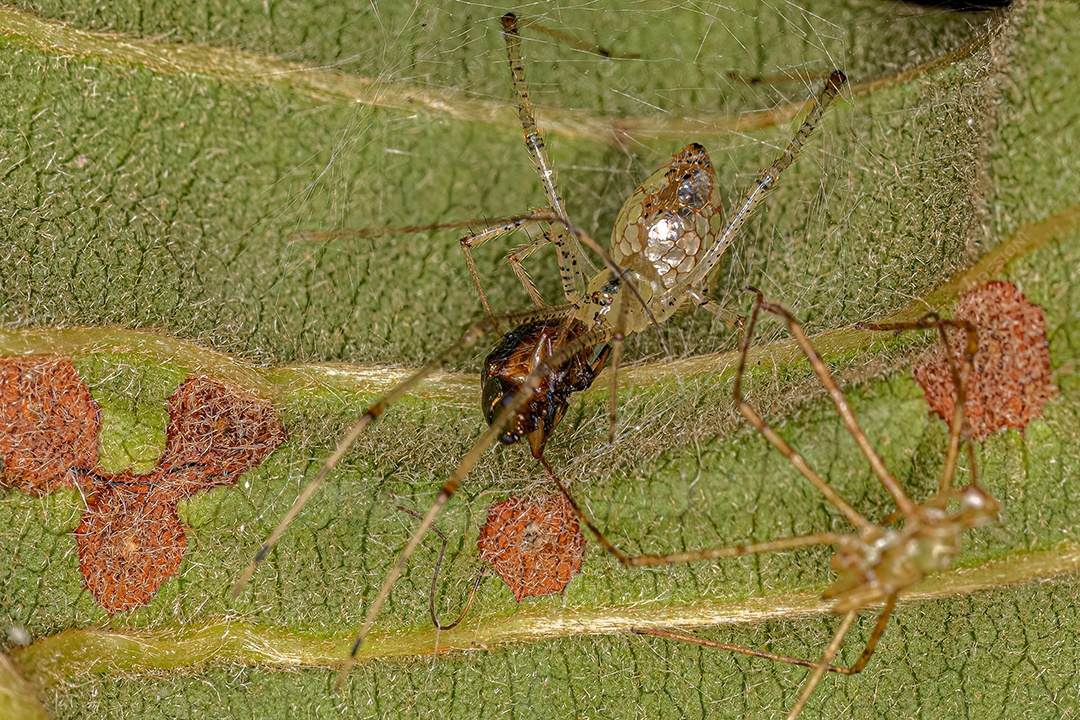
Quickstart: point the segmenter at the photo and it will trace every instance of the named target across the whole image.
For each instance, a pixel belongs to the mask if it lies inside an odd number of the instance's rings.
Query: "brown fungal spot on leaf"
[[[146,477],[123,472],[108,478],[95,478],[89,483],[93,489],[87,497],[87,507],[75,532],[83,584],[103,608],[112,615],[147,604],[165,579],[178,571],[186,546],[185,530],[177,515],[177,497],[162,481],[160,467]]]
[[[170,425],[167,431],[166,450],[159,463],[161,467],[196,467],[201,469],[199,484],[189,490],[194,491],[217,485],[232,484],[245,471],[256,466],[285,439],[285,433],[268,402],[240,388],[223,381],[203,376],[186,379],[169,400]]]
[[[178,518],[177,502],[201,490],[234,483],[242,473],[260,464],[286,437],[269,403],[234,385],[203,376],[186,379],[168,401],[169,418],[165,451],[153,471],[146,476],[127,472],[106,474],[97,469],[100,411],[69,359],[59,358],[0,359],[0,455],[4,463],[3,484],[34,494],[45,494],[64,484],[77,485],[86,497],[86,509],[75,532],[83,584],[110,615],[147,604],[167,578],[178,572],[186,546],[185,528]]]
[[[526,597],[563,592],[572,577],[580,571],[585,540],[572,509],[560,493],[537,498],[512,498],[492,505],[478,541],[481,559],[491,564],[495,571],[511,589],[518,602]]]
[[[966,413],[974,437],[981,441],[992,433],[1009,427],[1024,428],[1032,419],[1040,417],[1044,406],[1058,389],[1052,384],[1045,316],[1042,308],[1028,301],[1013,284],[993,280],[963,296],[956,306],[955,318],[972,322],[978,333],[978,350],[967,389]],[[938,355],[914,371],[915,378],[923,388],[930,407],[945,419],[951,418],[955,401],[955,387],[945,354],[942,350]],[[959,331],[949,331],[949,345],[957,360],[961,359],[965,340]]]
[[[31,494],[43,495],[73,481],[67,474],[75,467],[93,468],[97,463],[97,443],[101,420],[101,411],[69,359],[55,357],[29,357],[25,358],[0,358],[0,457],[3,463],[0,485],[15,488]]]
[[[155,469],[147,477],[123,473],[113,476],[91,475],[91,494],[81,523],[77,531],[80,566],[86,586],[107,612],[116,613],[147,604],[166,579],[177,572],[186,546],[185,531],[177,516],[177,502],[207,488],[234,483],[241,473],[256,466],[285,440],[285,433],[268,402],[230,383],[199,375],[185,380],[168,401],[170,421],[167,432],[166,449]]]

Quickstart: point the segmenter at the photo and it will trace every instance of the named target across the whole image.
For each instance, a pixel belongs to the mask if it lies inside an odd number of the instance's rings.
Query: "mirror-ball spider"
[[[460,239],[469,270],[486,314],[456,341],[371,405],[341,440],[236,580],[231,593],[238,595],[278,540],[362,432],[396,401],[414,389],[419,382],[493,330],[503,337],[487,358],[482,373],[484,411],[489,426],[453,469],[372,601],[337,682],[340,686],[396,580],[436,517],[483,454],[497,442],[511,444],[525,439],[535,457],[542,459],[544,446],[569,406],[572,394],[586,390],[606,363],[612,364],[611,381],[613,391],[621,345],[627,335],[664,322],[685,305],[697,305],[729,321],[734,316],[705,295],[706,280],[732,241],[784,171],[793,164],[830,105],[836,100],[848,81],[842,72],[834,71],[812,103],[803,122],[783,151],[739,200],[730,218],[725,221],[713,166],[703,145],[689,144],[643,182],[626,201],[617,217],[608,251],[570,221],[528,94],[517,17],[508,13],[501,18],[516,105],[527,148],[546,194],[547,207],[492,222]],[[510,264],[537,307],[500,315],[493,313],[471,252],[477,245],[527,227],[540,227],[544,232],[509,254]],[[519,263],[547,242],[555,247],[566,304],[547,306]],[[582,248],[587,247],[604,261],[597,271]],[[465,227],[474,223],[450,223],[425,229]]]

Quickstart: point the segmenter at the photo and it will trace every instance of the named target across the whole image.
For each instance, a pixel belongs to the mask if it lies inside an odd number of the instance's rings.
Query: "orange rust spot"
[[[157,469],[147,477],[122,472],[109,478],[91,478],[94,491],[87,498],[87,507],[75,532],[83,584],[103,608],[112,615],[147,604],[165,579],[178,571],[187,544],[184,528],[177,515],[176,494],[161,485],[162,473]]]
[[[0,358],[0,457],[3,463],[0,486],[15,488],[31,494],[43,495],[72,482],[69,472],[75,467],[91,468],[97,464],[97,438],[101,422],[100,410],[69,359],[54,357]]]
[[[167,431],[166,450],[159,464],[167,467],[196,466],[201,468],[204,478],[196,489],[234,483],[239,475],[260,463],[270,452],[284,441],[285,435],[269,403],[240,388],[219,380],[200,376],[187,379],[169,400],[170,425]]]
[[[518,601],[528,597],[563,592],[572,577],[580,571],[585,540],[572,509],[560,493],[535,499],[513,498],[492,505],[478,541],[481,559],[491,564],[496,572],[511,589]]]
[[[269,403],[238,387],[203,375],[185,380],[168,401],[170,423],[167,430],[166,449],[152,473],[140,476],[129,472],[106,474],[96,468],[100,412],[68,359],[0,359],[0,447],[6,470],[4,483],[39,496],[65,483],[79,485],[88,504],[75,533],[83,584],[110,615],[147,604],[166,579],[178,572],[186,545],[185,529],[177,514],[177,502],[201,490],[234,483],[241,473],[257,465],[286,439]]]
[[[1042,308],[1028,301],[1014,285],[999,281],[992,281],[964,295],[956,306],[955,318],[973,322],[978,332],[979,347],[967,390],[966,412],[974,438],[982,440],[992,433],[1010,427],[1022,429],[1033,419],[1041,416],[1043,407],[1058,389],[1052,384],[1045,316]],[[945,419],[951,418],[955,401],[955,388],[944,351],[940,351],[932,360],[914,369],[915,378],[923,388],[930,407]],[[949,331],[949,346],[959,362],[965,341],[960,332]]]

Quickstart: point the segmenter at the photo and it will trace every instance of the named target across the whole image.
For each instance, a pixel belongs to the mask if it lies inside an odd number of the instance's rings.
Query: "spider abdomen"
[[[706,149],[695,142],[674,155],[669,162],[646,179],[631,195],[623,206],[613,228],[611,250],[613,260],[653,284],[658,294],[674,287],[696,267],[699,260],[709,247],[711,239],[723,230],[723,215],[714,171]]]

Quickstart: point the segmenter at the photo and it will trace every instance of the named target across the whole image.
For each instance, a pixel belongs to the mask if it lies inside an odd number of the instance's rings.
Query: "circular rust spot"
[[[970,321],[977,328],[979,345],[967,389],[966,414],[974,437],[981,441],[992,433],[1010,427],[1022,429],[1033,419],[1041,416],[1043,407],[1058,389],[1052,384],[1045,316],[1042,308],[1028,301],[1014,285],[994,280],[968,293],[958,302],[955,313],[957,319]],[[956,390],[945,354],[941,352],[927,363],[916,368],[914,374],[933,410],[947,420],[951,419],[955,401]],[[959,363],[965,342],[961,331],[949,331],[949,346]]]
[[[71,481],[67,474],[75,467],[91,468],[97,464],[97,442],[100,425],[100,410],[68,358],[0,358],[0,457],[4,463],[0,485],[15,488],[31,494],[44,495]]]
[[[518,601],[528,597],[563,592],[572,577],[580,571],[585,540],[572,509],[560,493],[535,499],[513,498],[492,505],[478,541],[481,559],[491,564],[496,572],[511,589]]]

